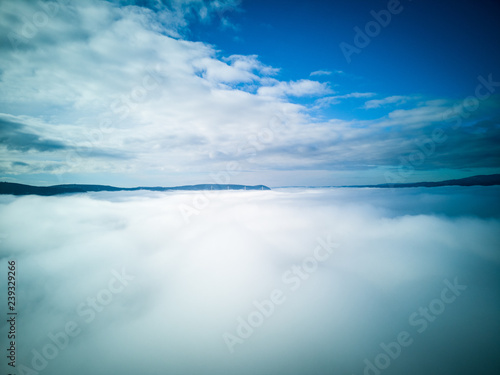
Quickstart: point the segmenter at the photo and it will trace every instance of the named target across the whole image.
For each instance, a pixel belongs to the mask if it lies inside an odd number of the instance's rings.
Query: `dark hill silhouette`
[[[404,183],[384,184],[374,185],[350,186],[351,187],[365,187],[388,188],[420,187],[429,187],[452,186],[487,186],[500,185],[500,174],[494,174],[490,175],[478,175],[465,178],[448,180],[433,182]]]
[[[123,188],[105,185],[70,184],[47,186],[45,187],[28,185],[16,183],[0,182],[0,194],[23,195],[34,195],[49,196],[63,194],[108,191],[135,191],[139,190],[158,191],[191,190],[195,191],[206,190],[272,190],[264,185],[257,185],[253,186],[228,184],[206,184],[190,185],[171,187],[145,187]],[[391,184],[366,185],[344,186],[330,186],[333,187],[347,187],[354,188],[359,187],[382,188],[430,187],[451,186],[487,186],[500,185],[500,174],[494,174],[490,175],[478,175],[460,179],[456,179],[434,182],[403,183]]]
[[[448,180],[433,182],[400,183],[391,183],[371,185],[346,185],[338,186],[340,185],[330,186],[284,186],[282,187],[311,188],[397,188],[420,187],[430,187],[453,186],[489,186],[500,185],[500,174],[494,174],[490,175],[478,175],[465,178]]]
[[[124,188],[102,185],[69,184],[48,186],[44,187],[40,186],[34,186],[16,183],[0,182],[0,194],[23,195],[34,195],[49,196],[62,194],[107,191],[135,191],[139,190],[158,191],[185,190],[270,190],[269,187],[262,185],[249,186],[245,185],[223,184],[204,184],[169,187],[144,187]]]

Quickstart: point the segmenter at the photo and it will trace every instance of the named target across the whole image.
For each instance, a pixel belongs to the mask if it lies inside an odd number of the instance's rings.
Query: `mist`
[[[17,374],[254,374],[357,374],[494,374],[500,365],[500,292],[500,187],[445,187],[441,188],[375,189],[281,189],[266,191],[178,192],[155,193],[149,192],[98,193],[52,197],[0,197],[0,235],[2,275],[6,276],[7,260],[17,261]],[[7,323],[2,321],[1,337],[7,336]],[[6,286],[2,283],[0,294],[6,296]]]

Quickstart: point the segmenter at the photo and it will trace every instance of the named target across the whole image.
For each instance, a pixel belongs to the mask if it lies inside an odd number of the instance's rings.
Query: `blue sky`
[[[0,153],[0,178],[4,181],[38,184],[95,183],[125,186],[206,183],[265,184],[270,186],[363,184],[447,179],[500,172],[500,52],[499,7],[494,0],[471,1],[303,1],[247,0],[97,1],[59,2],[4,1],[0,3]]]
[[[402,95],[413,95],[417,93],[433,96],[442,95],[459,99],[469,94],[479,72],[486,71],[491,72],[498,71],[500,56],[498,49],[498,28],[497,24],[498,8],[493,1],[471,3],[470,1],[438,2],[403,0],[395,3],[398,13],[392,14],[389,22],[361,53],[352,55],[352,63],[347,62],[339,46],[342,42],[353,44],[354,26],[363,27],[374,18],[370,12],[380,13],[387,9],[388,1],[275,1],[255,0],[241,3],[243,11],[230,13],[236,30],[222,29],[218,27],[195,27],[190,34],[191,39],[211,42],[225,53],[256,54],[267,64],[282,67],[282,79],[296,80],[308,75],[312,69],[334,71],[342,70],[362,79],[343,88],[347,91],[354,88],[375,91],[383,95],[398,93]]]

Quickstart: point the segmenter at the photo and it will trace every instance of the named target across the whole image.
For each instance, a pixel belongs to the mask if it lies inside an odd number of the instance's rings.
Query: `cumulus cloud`
[[[229,63],[217,60],[212,57],[199,60],[194,63],[194,68],[201,72],[202,77],[213,83],[248,83],[254,81],[266,80],[266,76],[276,74],[279,70],[263,64],[259,61],[256,55],[247,56],[237,55],[233,55],[223,59]]]
[[[181,2],[173,2],[170,7],[156,13],[149,9],[130,5],[117,7],[108,2],[82,2],[70,5],[61,2],[46,24],[36,28],[28,39],[23,36],[24,20],[44,11],[37,2],[2,2],[2,26],[7,24],[10,34],[21,37],[13,42],[7,40],[2,61],[2,92],[6,94],[0,111],[17,123],[23,123],[27,130],[43,129],[43,139],[62,139],[65,147],[46,149],[43,154],[26,152],[16,147],[16,137],[4,138],[3,148],[9,151],[9,161],[3,162],[4,171],[14,174],[26,172],[13,161],[31,164],[33,173],[127,173],[131,174],[146,171],[153,174],[168,171],[173,175],[181,169],[193,172],[191,181],[177,179],[176,183],[199,182],[200,175],[208,170],[217,172],[224,168],[227,159],[210,158],[209,155],[230,155],[235,159],[241,157],[238,150],[250,148],[248,138],[269,130],[272,122],[286,123],[292,137],[295,129],[308,122],[303,107],[282,99],[281,94],[293,96],[318,95],[328,91],[326,85],[313,81],[281,82],[271,77],[278,73],[278,69],[261,63],[256,55],[221,57],[211,45],[172,37],[165,28],[172,26],[159,16],[181,6]],[[42,152],[33,138],[22,140],[34,151]],[[256,92],[263,84],[268,91],[266,98]],[[259,150],[268,146],[258,143]]]
[[[362,374],[367,360],[373,362],[383,350],[381,344],[394,342],[403,330],[414,340],[383,372],[387,374],[414,373],[428,373],[438,367],[446,373],[469,374],[478,368],[498,368],[498,294],[500,259],[498,251],[500,223],[498,187],[452,188],[426,189],[289,189],[249,192],[130,193],[99,193],[58,197],[0,197],[0,258],[4,268],[8,259],[16,259],[19,304],[17,365],[32,368],[36,352],[52,358],[35,362],[41,374],[178,373],[201,374],[274,374],[339,373]],[[241,319],[247,320],[277,290],[282,292],[281,301],[247,338],[234,345],[232,355],[223,337],[226,332],[236,336]],[[465,286],[452,302],[441,305],[438,301],[447,282]],[[179,206],[191,206],[197,213],[184,222]],[[72,335],[67,343],[60,334],[73,321]],[[417,312],[430,306],[431,322]],[[331,252],[314,252],[321,242]],[[61,347],[51,348],[52,336]],[[416,311],[419,321],[408,320]],[[301,267],[303,275],[298,276],[296,267]],[[6,337],[4,321],[1,334]],[[0,289],[5,296],[5,282]]]

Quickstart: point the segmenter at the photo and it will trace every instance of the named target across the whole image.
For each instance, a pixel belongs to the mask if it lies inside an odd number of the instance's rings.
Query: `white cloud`
[[[264,65],[258,59],[258,55],[232,55],[227,58],[223,59],[229,61],[232,66],[236,69],[247,71],[255,71],[265,76],[272,75],[276,75],[279,71],[279,69]]]
[[[388,104],[395,104],[397,105],[402,104],[409,100],[410,98],[406,96],[391,96],[383,99],[377,99],[371,100],[366,102],[364,106],[367,109],[378,108],[384,106]]]
[[[194,61],[193,65],[199,74],[208,81],[213,84],[222,83],[241,83],[260,82],[267,79],[268,76],[277,74],[279,70],[263,64],[259,61],[257,55],[242,56],[244,55],[232,55],[226,58],[223,58],[224,62],[217,59],[213,56]]]
[[[311,71],[310,76],[316,76],[329,75],[333,74],[333,72],[325,70],[319,70],[317,71],[312,72]]]
[[[28,155],[12,149],[8,157],[13,161],[27,162],[34,173],[48,172],[47,159],[55,161],[51,172],[137,172],[141,170],[174,170],[195,168],[206,172],[205,164],[209,154],[231,151],[236,145],[247,144],[247,136],[262,131],[276,116],[291,125],[304,120],[300,107],[277,99],[263,98],[252,93],[262,82],[267,83],[279,70],[262,64],[255,55],[218,58],[215,50],[206,44],[176,39],[161,34],[162,26],[152,20],[153,13],[142,8],[118,8],[104,2],[74,4],[71,9],[61,5],[58,15],[32,39],[21,46],[26,49],[15,52],[7,45],[1,65],[5,105],[1,110],[24,125],[28,133],[39,133],[34,127],[42,127],[44,136],[51,139],[62,138],[67,147],[51,154]],[[313,94],[325,89],[323,84],[305,82],[285,84],[291,95]],[[37,4],[4,2],[5,8],[27,7],[26,13],[38,11]],[[103,160],[110,152],[125,159]],[[22,33],[21,22],[11,29]],[[213,164],[209,168],[217,172],[221,165]],[[12,168],[13,173],[27,170]],[[71,39],[59,35],[75,35]]]
[[[500,311],[499,299],[491,298],[498,292],[499,254],[498,187],[453,188],[424,189],[305,189],[248,192],[226,192],[208,196],[208,205],[186,225],[179,211],[179,205],[202,201],[203,193],[100,193],[59,197],[0,197],[0,259],[6,269],[5,258],[17,259],[17,293],[23,318],[18,320],[17,364],[32,367],[33,349],[41,353],[50,342],[49,334],[59,333],[68,321],[75,321],[81,330],[47,365],[44,371],[53,375],[163,373],[220,374],[229,369],[232,374],[283,374],[306,373],[313,359],[318,374],[363,373],[364,360],[379,354],[381,342],[393,341],[401,330],[410,332],[415,341],[388,371],[429,362],[429,351],[450,350],[468,361],[460,369],[438,356],[433,363],[447,373],[470,374],[475,368],[499,361],[491,350],[497,343],[495,319]],[[281,289],[287,298],[231,356],[222,338],[224,332],[235,333],[238,315],[246,318],[255,308],[253,301],[268,299],[273,289]],[[421,335],[407,322],[410,314],[440,297],[444,279],[455,280],[469,287]],[[315,271],[306,273],[295,292],[282,278],[284,273],[314,254],[317,238],[328,238],[340,245]],[[107,304],[106,293],[113,270],[122,271],[135,278]],[[82,303],[96,314],[94,319],[75,310]],[[95,309],[88,304],[88,298],[98,296]],[[6,295],[6,283],[0,283],[0,294]],[[479,356],[471,355],[471,350],[483,353]],[[474,350],[468,344],[476,341]]]
[[[322,83],[315,81],[303,79],[304,80],[285,82],[280,82],[276,81],[276,84],[272,86],[263,86],[258,89],[258,94],[262,96],[274,97],[295,96],[293,97],[310,96],[318,96],[325,95],[331,92],[326,83]]]
[[[341,95],[329,96],[322,98],[316,100],[315,104],[316,104],[315,108],[322,108],[331,105],[339,104],[343,99],[360,98],[372,97],[373,96],[377,94],[373,93],[367,92],[369,93],[352,92],[354,93],[345,94]]]
[[[156,11],[136,6],[120,6],[107,2],[93,1],[68,4],[59,3],[59,10],[29,38],[25,38],[11,45],[8,38],[3,40],[0,67],[2,74],[0,112],[0,151],[3,155],[0,170],[5,178],[20,178],[35,174],[44,175],[43,183],[59,177],[59,182],[87,181],[95,176],[128,176],[127,185],[148,184],[175,185],[208,181],[211,173],[224,171],[229,160],[239,163],[245,173],[232,182],[265,183],[262,178],[308,169],[322,176],[327,171],[371,169],[375,166],[398,166],[400,156],[413,151],[415,138],[432,135],[433,126],[443,121],[443,115],[453,103],[449,101],[424,101],[409,109],[392,111],[380,119],[351,121],[313,117],[311,109],[322,109],[345,100],[367,98],[376,94],[360,92],[336,95],[328,84],[312,80],[280,81],[279,69],[265,64],[255,55],[222,55],[212,45],[181,39],[182,31],[188,24],[190,11],[181,17],[187,6],[197,10],[207,7],[206,18],[224,16],[223,6],[236,7],[237,3],[175,2]],[[478,126],[484,134],[463,129],[454,132],[455,138],[439,149],[434,159],[428,158],[424,167],[469,167],[487,162],[490,168],[496,163],[495,140],[499,129],[489,123]],[[24,22],[42,9],[36,1],[2,1],[0,5],[0,35],[23,34]],[[486,118],[479,109],[466,119],[470,124]],[[492,151],[486,161],[476,151],[485,147]],[[275,123],[281,124],[281,130],[268,134]],[[299,100],[306,102],[315,100],[313,105],[301,105],[293,102]],[[389,127],[399,127],[402,131],[387,133]],[[165,21],[168,16],[177,19],[172,25]],[[299,183],[309,184],[308,176]]]
[[[159,22],[153,12],[140,7],[117,7],[105,2],[92,2],[60,7],[56,16],[32,38],[20,45],[17,51],[6,45],[1,63],[4,103],[0,110],[24,127],[25,139],[42,136],[50,140],[59,140],[65,145],[58,150],[27,153],[10,145],[0,145],[8,156],[1,166],[4,173],[84,173],[126,173],[130,175],[142,173],[177,173],[181,170],[194,173],[191,181],[177,179],[177,183],[196,182],[200,175],[224,169],[227,161],[207,155],[228,155],[234,159],[242,158],[240,149],[249,149],[249,138],[265,131],[276,118],[291,131],[286,137],[274,137],[274,147],[292,143],[296,129],[309,122],[304,112],[306,108],[290,102],[283,97],[319,96],[330,92],[326,84],[308,80],[285,82],[272,78],[280,70],[261,63],[256,55],[220,57],[210,45],[170,37],[161,21],[170,12],[163,8]],[[37,4],[26,2],[2,2],[4,8],[15,13],[21,6],[28,15],[39,10]],[[22,33],[22,21],[11,26],[13,32]],[[270,143],[258,145],[259,151],[269,148]],[[324,133],[320,124],[317,134]]]

